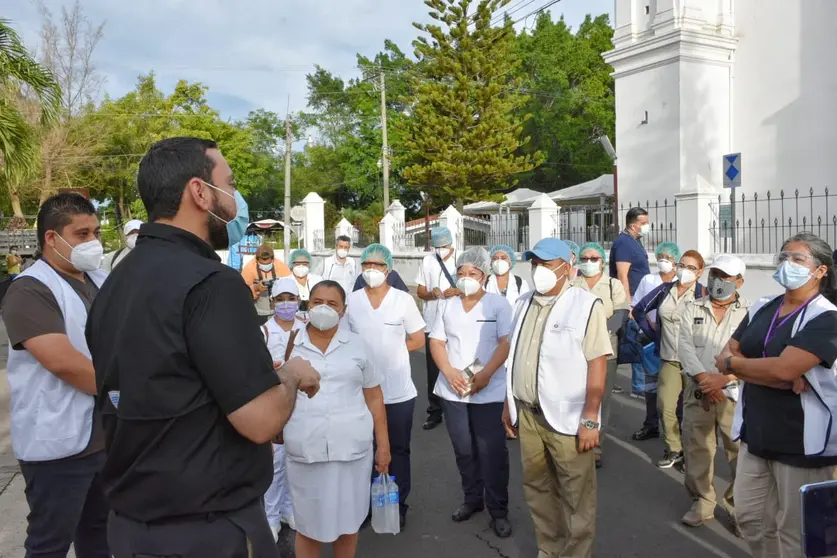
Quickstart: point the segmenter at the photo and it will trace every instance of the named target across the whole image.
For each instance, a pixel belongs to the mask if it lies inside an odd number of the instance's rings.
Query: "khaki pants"
[[[696,382],[689,380],[684,395],[683,424],[683,440],[685,464],[685,486],[693,500],[696,511],[703,517],[713,517],[716,504],[716,496],[713,482],[714,478],[714,464],[717,447],[717,440],[719,433],[732,471],[732,480],[723,497],[722,508],[733,517],[734,513],[733,485],[735,480],[736,464],[740,445],[732,439],[731,431],[735,407],[735,403],[727,399],[719,403],[709,404],[709,410],[704,409],[703,400],[696,399],[695,392],[699,388]]]
[[[765,460],[748,453],[746,444],[742,444],[739,452],[734,494],[738,524],[754,558],[801,558],[801,517],[799,488],[806,484],[831,480],[835,467],[826,467],[809,469],[789,466],[778,462]]]
[[[680,395],[685,386],[685,380],[680,363],[672,361],[662,361],[660,367],[657,392],[658,402],[658,408],[663,431],[663,436],[666,447],[671,452],[678,452],[682,451],[680,427],[677,415],[677,406]]]
[[[576,437],[560,434],[551,429],[542,416],[536,416],[524,408],[519,408],[519,436],[523,468],[524,493],[535,528],[539,552],[538,558],[588,558],[592,556],[596,516],[596,482],[595,455],[593,451],[578,453]]]

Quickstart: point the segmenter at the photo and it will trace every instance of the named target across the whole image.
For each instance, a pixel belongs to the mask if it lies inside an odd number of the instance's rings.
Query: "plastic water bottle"
[[[399,490],[395,476],[389,476],[389,483],[386,485],[387,489],[387,513],[389,532],[396,534],[400,532],[400,517],[399,494]]]
[[[374,531],[379,534],[395,534],[400,533],[399,491],[393,477],[386,474],[380,474],[373,482],[371,489],[372,526]]]
[[[374,479],[371,488],[371,504],[372,524],[373,530],[377,533],[387,532],[385,530],[387,525],[386,508],[387,499],[386,488],[383,483],[383,475],[380,475]]]

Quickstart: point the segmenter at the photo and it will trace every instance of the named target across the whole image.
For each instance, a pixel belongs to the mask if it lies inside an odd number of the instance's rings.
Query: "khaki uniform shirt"
[[[566,281],[561,291],[556,297],[546,297],[535,294],[522,322],[516,349],[512,381],[512,391],[515,398],[529,405],[538,404],[537,385],[537,374],[540,351],[547,319],[556,301],[570,288]],[[603,305],[595,304],[589,318],[586,332],[582,344],[582,349],[587,360],[590,361],[602,356],[612,354],[612,349],[606,325],[607,319]]]
[[[678,289],[676,284],[671,288],[659,306],[658,311],[661,320],[660,345],[660,356],[662,360],[678,362],[678,348],[680,317],[685,306],[695,299],[695,292],[697,283],[693,283],[683,294],[678,297]]]
[[[679,359],[685,373],[693,377],[701,372],[718,373],[715,367],[715,356],[719,354],[730,339],[732,334],[747,315],[750,304],[748,300],[740,296],[737,301],[730,304],[719,324],[713,315],[711,299],[707,296],[685,306],[680,316],[679,337]]]

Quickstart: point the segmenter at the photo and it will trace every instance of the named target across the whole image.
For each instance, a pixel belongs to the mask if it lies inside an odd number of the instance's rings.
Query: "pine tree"
[[[530,140],[523,136],[523,124],[529,118],[518,110],[528,102],[516,73],[519,63],[514,46],[515,36],[510,20],[500,27],[491,27],[491,19],[509,0],[424,0],[430,10],[429,16],[441,24],[413,24],[425,34],[413,42],[417,64],[415,73],[411,75],[413,96],[410,113],[403,123],[404,151],[398,159],[404,167],[402,175],[410,184],[430,192],[436,205],[457,201],[460,206],[466,201],[488,199],[517,183],[517,175],[531,170],[541,162],[540,153],[522,154],[520,148]]]

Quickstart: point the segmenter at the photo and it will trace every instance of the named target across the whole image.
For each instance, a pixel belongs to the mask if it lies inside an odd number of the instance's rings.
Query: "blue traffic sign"
[[[736,153],[732,154],[723,155],[723,188],[733,188],[740,187],[742,183],[741,179],[742,175],[741,168],[741,153]]]

